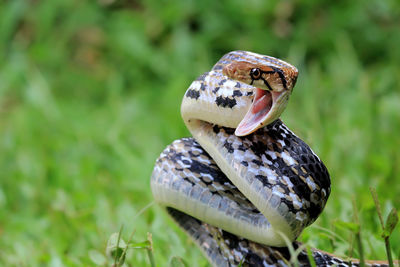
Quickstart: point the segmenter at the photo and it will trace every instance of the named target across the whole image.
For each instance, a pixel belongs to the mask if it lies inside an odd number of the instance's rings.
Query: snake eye
[[[261,72],[259,68],[253,68],[252,70],[251,68],[250,75],[253,80],[257,80],[261,78]]]

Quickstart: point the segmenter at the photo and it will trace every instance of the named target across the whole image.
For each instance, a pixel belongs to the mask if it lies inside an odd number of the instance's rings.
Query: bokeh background
[[[343,255],[349,255],[349,248],[355,246],[350,232],[340,227],[341,222],[354,222],[354,201],[359,215],[365,252],[368,258],[386,259],[378,217],[369,190],[370,186],[376,187],[385,216],[392,207],[400,208],[400,7],[398,0],[344,1],[264,1],[260,0],[208,1],[48,0],[12,0],[0,2],[0,266],[110,266],[112,261],[105,253],[108,238],[123,226],[122,238],[127,239],[134,229],[134,242],[146,240],[148,232],[152,233],[155,259],[158,266],[166,266],[176,256],[191,266],[209,266],[195,246],[152,201],[149,180],[155,160],[164,147],[175,139],[189,135],[180,117],[179,110],[181,98],[192,80],[209,69],[224,54],[232,50],[248,50],[281,58],[299,67],[300,75],[288,106],[282,117],[288,126],[311,146],[325,163],[330,171],[333,187],[326,209],[314,226],[306,230],[300,239],[320,248]],[[149,262],[145,250],[131,249],[126,260],[127,266],[148,266]],[[392,249],[397,259],[400,254],[400,231],[397,227],[392,237]]]

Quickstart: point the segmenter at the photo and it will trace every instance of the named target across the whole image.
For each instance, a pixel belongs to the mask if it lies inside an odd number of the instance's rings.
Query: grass
[[[360,1],[327,3],[279,1],[221,2],[172,1],[162,4],[158,1],[86,1],[54,0],[32,1],[12,0],[0,4],[0,174],[0,266],[78,266],[107,265],[113,261],[105,254],[108,238],[124,224],[122,238],[126,241],[134,230],[133,242],[139,243],[147,239],[147,232],[152,233],[154,262],[159,266],[169,262],[186,262],[188,266],[208,266],[206,261],[194,245],[172,222],[158,206],[152,205],[142,213],[139,212],[152,202],[149,179],[155,159],[167,144],[189,134],[179,116],[179,105],[184,91],[195,77],[207,70],[227,51],[239,49],[268,54],[288,60],[299,68],[300,76],[283,119],[289,127],[310,145],[326,164],[331,174],[333,189],[326,208],[315,226],[305,230],[301,238],[310,245],[346,256],[352,244],[350,232],[337,226],[337,221],[352,222],[353,214],[352,199],[355,199],[361,228],[365,258],[386,259],[385,244],[380,238],[381,227],[368,187],[376,188],[385,218],[393,207],[400,208],[400,140],[398,136],[400,129],[400,51],[400,36],[398,32],[400,7],[396,1],[370,1],[369,6]],[[131,266],[150,266],[148,255],[144,250],[128,250],[125,263]],[[393,258],[400,258],[400,231],[395,229],[391,238]]]

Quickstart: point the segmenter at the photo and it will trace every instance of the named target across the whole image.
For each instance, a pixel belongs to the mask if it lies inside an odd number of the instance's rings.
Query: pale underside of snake
[[[282,122],[279,118],[287,103],[299,73],[295,67],[279,59],[244,51],[233,51],[222,57],[210,71],[205,73],[192,83],[184,95],[181,107],[182,118],[194,138],[183,138],[174,142],[163,151],[156,163],[151,180],[151,188],[155,200],[163,206],[172,217],[197,244],[211,263],[215,266],[290,266],[291,256],[287,247],[289,241],[295,249],[302,245],[295,241],[304,228],[314,222],[322,211],[330,193],[330,179],[327,169],[316,154]],[[346,260],[313,248],[310,255],[317,266],[359,266],[358,260]],[[310,266],[310,258],[305,249],[301,249],[296,260],[300,266]],[[385,262],[367,262],[374,266],[385,266]]]

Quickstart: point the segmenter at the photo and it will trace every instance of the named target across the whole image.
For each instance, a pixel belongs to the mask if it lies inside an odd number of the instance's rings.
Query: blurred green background
[[[108,237],[125,225],[122,237],[126,240],[135,229],[134,241],[145,241],[149,231],[153,236],[155,262],[160,266],[166,266],[172,257],[181,257],[191,266],[209,266],[195,246],[152,201],[149,180],[155,159],[167,144],[188,134],[179,114],[180,101],[191,81],[210,68],[224,54],[232,50],[248,50],[281,58],[299,67],[300,75],[287,109],[282,118],[291,129],[309,144],[325,163],[330,171],[333,187],[326,209],[314,226],[306,230],[300,239],[320,248],[343,255],[349,255],[348,249],[353,243],[351,233],[337,228],[337,221],[353,222],[353,200],[360,217],[364,247],[368,258],[386,259],[379,223],[368,186],[376,187],[385,215],[394,207],[400,208],[400,5],[397,0],[347,1],[261,1],[202,1],[46,0],[36,1],[10,0],[0,2],[0,266],[110,266],[112,260],[105,255]],[[126,266],[146,266],[150,264],[144,250],[129,250]],[[400,230],[396,229],[391,240],[395,258],[400,255]],[[334,237],[319,227],[338,233],[344,241]]]

